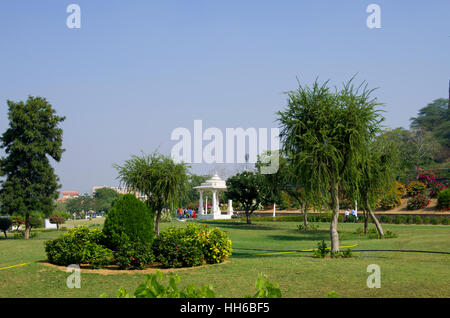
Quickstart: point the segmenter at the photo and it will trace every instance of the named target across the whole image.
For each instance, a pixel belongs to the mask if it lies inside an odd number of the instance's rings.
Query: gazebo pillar
[[[200,196],[199,201],[199,206],[198,213],[200,214],[204,214],[203,211],[203,199],[202,192],[204,192],[200,190],[199,192]]]
[[[217,214],[217,205],[216,196],[217,190],[214,189],[212,192],[213,196],[212,194],[212,214]]]

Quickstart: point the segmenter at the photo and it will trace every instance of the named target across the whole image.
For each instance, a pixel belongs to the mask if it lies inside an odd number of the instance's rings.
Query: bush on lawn
[[[68,232],[53,240],[45,242],[45,249],[49,262],[53,264],[67,266],[71,264],[89,264],[94,268],[101,268],[111,263],[113,259],[113,252],[109,249],[101,245],[101,242],[104,241],[104,235],[100,230],[94,229],[92,230],[85,227],[78,227],[73,229],[69,229]]]
[[[157,261],[161,263],[164,267],[187,267],[201,265],[205,263],[211,264],[223,262],[231,253],[231,241],[225,232],[216,228],[211,230],[204,226],[189,224],[187,227],[179,229],[172,227],[161,233],[155,240],[153,244],[153,251]]]
[[[103,232],[105,236],[105,245],[112,250],[119,250],[124,242],[146,243],[151,244],[154,238],[154,211],[141,201],[131,194],[126,194],[117,200],[114,205],[108,213],[104,223]]]
[[[397,215],[394,220],[394,223],[397,224],[401,224],[406,223],[406,217],[402,215]]]
[[[119,266],[120,269],[143,269],[147,265],[153,263],[155,260],[152,250],[152,246],[150,243],[146,242],[143,243],[130,241],[127,236],[125,236],[119,247],[114,251],[114,263]]]
[[[393,217],[389,215],[381,215],[380,221],[383,223],[393,223]]]
[[[439,192],[438,196],[437,205],[437,210],[439,210],[446,211],[450,209],[450,187]]]
[[[434,225],[437,225],[441,223],[441,221],[439,217],[434,217],[431,219],[431,223]]]
[[[414,223],[417,224],[422,224],[423,222],[423,220],[421,216],[417,215],[416,215],[414,219]]]

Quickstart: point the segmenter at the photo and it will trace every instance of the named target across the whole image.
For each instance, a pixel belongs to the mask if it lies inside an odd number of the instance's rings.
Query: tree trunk
[[[158,236],[159,236],[159,225],[161,217],[161,209],[159,209],[156,214],[155,227],[155,235]]]
[[[368,234],[367,233],[368,227],[368,212],[366,207],[364,210],[364,235]]]
[[[332,216],[330,227],[331,249],[331,253],[335,253],[339,252],[339,237],[337,229],[338,224],[339,208],[339,202],[338,193],[339,183],[337,182],[332,182],[331,189],[331,201],[332,207],[331,205],[333,215]]]
[[[382,227],[380,223],[374,214],[370,207],[369,201],[367,197],[366,200],[366,205],[369,213],[377,229],[378,233],[380,237],[380,238],[384,237],[384,233]]]
[[[6,240],[7,238],[7,234],[5,229],[4,233]]]
[[[29,213],[26,213],[25,222],[25,239],[28,240],[30,235],[31,227],[29,215]]]
[[[303,219],[305,230],[308,229],[309,225],[307,215],[307,204],[305,204],[303,208],[302,206],[303,214]]]
[[[247,223],[248,224],[252,224],[250,218],[250,213],[246,212],[244,213],[246,213]]]

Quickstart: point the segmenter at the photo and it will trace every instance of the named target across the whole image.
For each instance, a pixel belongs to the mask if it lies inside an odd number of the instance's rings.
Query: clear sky
[[[46,97],[59,114],[68,117],[62,125],[65,152],[60,163],[53,163],[64,189],[90,193],[94,185],[118,186],[117,174],[111,164],[121,164],[133,154],[156,150],[168,154],[175,142],[170,140],[171,131],[178,126],[193,129],[193,120],[202,119],[204,127],[230,128],[241,127],[269,128],[277,126],[275,113],[286,106],[286,96],[282,93],[296,88],[298,78],[302,83],[310,84],[317,78],[339,85],[356,73],[358,81],[366,80],[371,88],[379,87],[375,94],[385,105],[386,126],[409,128],[409,119],[417,114],[418,110],[434,99],[447,97],[450,74],[450,0],[421,1],[301,0],[266,1],[262,0],[199,0],[121,1],[55,0],[39,1],[1,0],[0,5],[0,133],[8,127],[6,100],[25,100],[29,94]],[[81,7],[81,29],[68,29],[66,7],[73,2]],[[366,7],[373,2],[381,7],[381,29],[368,29]],[[221,166],[198,164],[193,166],[194,172],[208,172]]]

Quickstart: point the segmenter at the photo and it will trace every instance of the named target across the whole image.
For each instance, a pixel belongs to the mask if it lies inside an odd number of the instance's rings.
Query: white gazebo
[[[231,219],[233,212],[231,199],[228,203],[228,208],[226,214],[222,214],[220,210],[218,197],[217,196],[217,192],[220,190],[225,190],[227,189],[225,181],[220,178],[216,173],[212,178],[203,183],[199,186],[193,188],[198,190],[200,195],[199,202],[199,207],[197,217],[200,219]],[[203,191],[210,190],[212,191],[212,204],[211,211],[207,212],[207,201],[204,207],[203,202]]]

